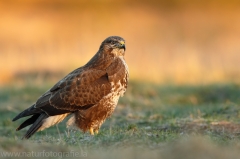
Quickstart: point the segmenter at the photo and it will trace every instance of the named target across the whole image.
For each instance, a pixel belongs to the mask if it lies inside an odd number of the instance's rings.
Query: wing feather
[[[61,114],[61,110],[76,111],[76,110],[88,108],[98,103],[101,99],[112,91],[112,87],[111,82],[116,83],[117,81],[124,82],[128,82],[121,79],[125,79],[128,72],[121,58],[117,58],[105,71],[94,69],[77,69],[71,73],[61,80],[42,96],[39,99],[36,104],[36,107],[43,109],[47,113],[53,111],[52,108],[46,107],[46,104],[60,110],[57,111]]]
[[[99,70],[93,69],[88,69],[90,70],[80,71],[81,73],[82,74],[78,74],[75,72],[67,77],[58,84],[60,84],[59,86],[55,86],[55,88],[50,90],[51,92],[51,96],[49,99],[50,104],[56,108],[60,109],[64,109],[68,110],[73,111],[81,109],[86,109],[83,107],[88,107],[97,103],[105,96],[111,92],[111,84],[108,79],[108,75],[107,75],[106,71]]]

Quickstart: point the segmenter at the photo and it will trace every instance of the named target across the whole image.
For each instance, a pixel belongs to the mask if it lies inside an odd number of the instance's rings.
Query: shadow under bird
[[[123,96],[127,88],[129,74],[128,67],[124,59],[125,51],[125,40],[118,36],[110,36],[102,42],[98,51],[87,64],[74,70],[54,85],[51,89],[46,92],[31,106],[16,116],[12,121],[15,121],[23,117],[31,116],[20,125],[16,130],[20,130],[25,127],[31,125],[31,126],[23,137],[23,139],[29,139],[35,132],[43,130],[60,122],[69,115],[71,116],[67,123],[68,126],[75,126],[85,132],[89,131],[91,135],[97,134],[101,126],[106,119],[108,117],[112,114],[118,102],[120,96]]]

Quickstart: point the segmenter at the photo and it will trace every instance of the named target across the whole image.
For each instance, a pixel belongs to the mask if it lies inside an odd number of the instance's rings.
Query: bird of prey
[[[89,131],[91,135],[97,134],[101,126],[107,117],[109,117],[113,112],[118,102],[120,96],[123,96],[127,88],[129,76],[129,70],[124,58],[125,52],[125,40],[118,36],[110,36],[102,42],[98,51],[91,59],[90,61],[83,66],[78,68],[70,73],[54,85],[51,89],[47,91],[31,106],[16,116],[12,121],[15,121],[22,117],[31,116],[20,125],[16,130],[20,130],[25,127],[31,125],[31,126],[23,137],[23,139],[29,139],[36,131],[41,131],[60,122],[69,115],[73,116],[68,120],[67,125],[72,125],[77,127],[84,132]]]

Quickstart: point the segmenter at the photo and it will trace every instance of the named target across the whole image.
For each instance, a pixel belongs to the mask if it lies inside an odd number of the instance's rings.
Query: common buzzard
[[[118,36],[110,36],[102,42],[98,51],[87,64],[74,70],[56,84],[49,90],[42,95],[33,105],[16,116],[13,121],[17,120],[22,117],[31,116],[19,126],[16,130],[20,130],[25,127],[31,125],[31,126],[23,137],[26,139],[30,138],[35,132],[43,130],[62,121],[63,119],[72,114],[72,116],[67,123],[69,125],[74,125],[85,132],[89,131],[91,135],[97,134],[101,126],[107,117],[109,117],[113,112],[116,106],[120,96],[122,96],[126,90],[128,82],[129,74],[128,67],[124,59],[125,51],[125,40]]]

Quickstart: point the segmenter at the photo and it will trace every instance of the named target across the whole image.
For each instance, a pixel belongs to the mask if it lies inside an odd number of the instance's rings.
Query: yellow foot
[[[97,130],[95,130],[95,134],[98,134],[99,131]]]
[[[90,128],[89,131],[91,135],[95,135],[94,134],[93,128]]]

